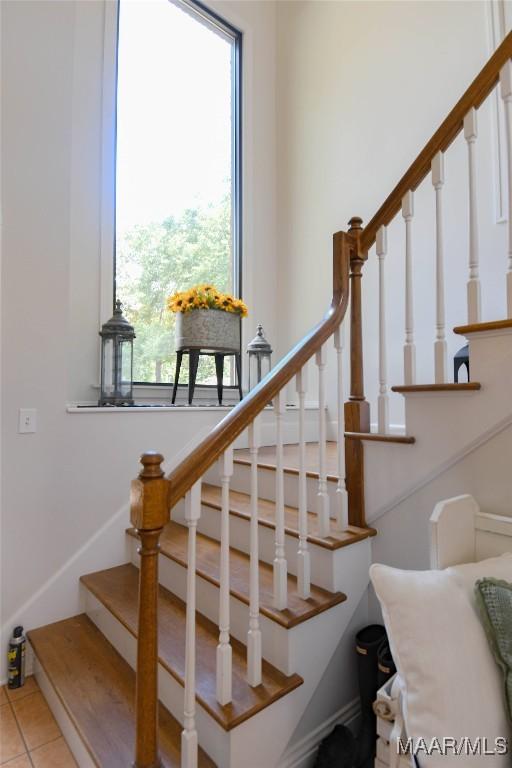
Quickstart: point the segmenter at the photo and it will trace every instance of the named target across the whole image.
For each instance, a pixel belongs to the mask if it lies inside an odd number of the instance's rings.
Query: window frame
[[[103,189],[102,220],[102,264],[100,310],[100,322],[105,322],[101,318],[111,315],[117,299],[116,282],[116,247],[117,243],[116,222],[117,188],[117,109],[120,0],[112,0],[106,3],[105,18],[104,72],[103,107],[104,122],[102,156],[102,185]],[[199,0],[167,0],[206,26],[220,32],[233,44],[231,71],[232,125],[232,151],[231,206],[233,293],[241,299],[243,295],[243,176],[242,146],[243,124],[242,112],[243,98],[243,75],[242,70],[243,32]],[[134,387],[161,390],[173,387],[173,380],[167,382],[133,381]],[[216,390],[216,384],[205,384],[198,382],[196,389]],[[110,268],[105,266],[105,240],[110,254]],[[110,205],[105,205],[106,194],[106,188],[110,190]],[[224,389],[238,389],[233,380],[230,385],[224,385]],[[112,160],[111,164],[103,162],[109,153]],[[105,283],[108,279],[112,290],[107,291]],[[110,129],[110,146],[105,134]],[[243,380],[243,360],[241,355],[242,375]],[[105,227],[107,216],[110,226]],[[180,388],[189,386],[183,383]],[[107,310],[107,294],[109,305]]]

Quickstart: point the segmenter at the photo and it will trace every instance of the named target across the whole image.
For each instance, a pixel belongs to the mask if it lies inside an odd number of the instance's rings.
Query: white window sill
[[[149,404],[140,403],[133,406],[106,406],[102,407],[92,404],[68,405],[66,409],[68,413],[79,413],[84,414],[99,413],[103,414],[138,413],[146,414],[151,413],[173,412],[180,413],[194,411],[223,411],[227,412],[233,409],[233,405],[176,405],[171,405]]]
[[[139,403],[133,406],[108,406],[100,407],[92,403],[85,403],[81,404],[67,404],[66,411],[71,414],[102,414],[106,415],[115,414],[146,414],[151,413],[155,414],[160,413],[181,413],[213,411],[228,412],[237,404],[229,405],[213,405],[209,404],[201,405],[164,405],[156,403]],[[304,410],[318,410],[318,404],[312,403],[307,403]],[[286,405],[286,411],[294,411],[299,410],[297,406],[293,404]],[[268,411],[273,411],[273,407],[270,405],[263,410]]]

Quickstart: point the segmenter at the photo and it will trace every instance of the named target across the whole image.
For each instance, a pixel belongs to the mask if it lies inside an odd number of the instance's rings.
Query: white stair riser
[[[291,668],[290,661],[293,655],[290,648],[294,640],[293,635],[300,627],[288,630],[265,616],[260,614],[260,627],[262,634],[262,654],[266,660],[287,675],[292,674],[298,670]],[[162,585],[171,591],[181,599],[186,601],[186,568],[162,554],[159,559],[159,580]],[[198,612],[202,614],[218,625],[219,617],[219,587],[198,576],[197,584],[196,603]],[[249,620],[249,610],[248,605],[230,595],[230,628],[232,636],[247,646],[247,635]],[[132,543],[132,563],[138,568],[140,558],[137,552],[138,541],[130,536]]]
[[[110,611],[86,589],[86,613],[106,638],[134,670],[136,666],[136,639]],[[230,732],[225,731],[206,711],[196,699],[196,721],[199,738],[199,742],[203,748],[218,765],[229,767],[230,741]],[[159,697],[161,701],[178,721],[183,725],[184,693],[184,687],[159,663],[158,678]]]
[[[311,561],[311,582],[330,591],[334,591],[333,566],[333,551],[308,542]],[[230,546],[249,554],[249,535],[250,521],[231,514],[230,519]],[[275,555],[275,529],[260,524],[258,529],[259,559],[272,565]],[[217,539],[220,528],[220,511],[207,506],[203,505],[201,517],[198,524],[199,531],[212,538]],[[297,576],[297,555],[299,540],[290,534],[285,534],[285,551],[289,572]]]
[[[53,686],[50,682],[41,664],[35,655],[34,672],[38,684],[58,724],[79,768],[97,768],[96,764],[91,757],[72,721],[65,709]]]
[[[275,501],[276,479],[276,470],[259,467],[258,472],[258,497]],[[245,493],[250,493],[250,473],[251,469],[249,465],[234,462],[234,472],[230,482],[230,489]],[[298,475],[284,471],[284,496],[286,505],[296,507],[298,506]],[[307,488],[308,510],[315,512],[318,507],[318,479],[313,477],[307,477]],[[331,517],[335,515],[336,504],[335,499],[337,482],[327,481],[327,489],[330,501],[330,511]],[[206,474],[204,478],[205,482],[218,486],[220,482],[217,468],[213,467]]]

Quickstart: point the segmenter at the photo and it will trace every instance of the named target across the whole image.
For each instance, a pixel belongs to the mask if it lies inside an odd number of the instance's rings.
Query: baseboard
[[[318,726],[305,736],[288,748],[279,762],[279,768],[309,768],[313,765],[317,750],[320,743],[333,729],[337,724],[343,724],[353,729],[357,722],[359,717],[360,708],[358,697],[347,704],[328,719]]]

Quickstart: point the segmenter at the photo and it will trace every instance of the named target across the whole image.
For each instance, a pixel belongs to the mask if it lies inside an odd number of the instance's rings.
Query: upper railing
[[[378,373],[377,392],[378,432],[384,434],[390,432],[388,368],[388,348],[397,345],[396,333],[391,340],[387,331],[389,287],[386,280],[386,261],[389,251],[403,248],[403,301],[404,321],[403,344],[403,384],[395,381],[395,390],[418,386],[416,367],[416,347],[418,326],[424,336],[430,321],[424,316],[417,322],[414,299],[417,288],[417,243],[414,236],[415,222],[419,215],[427,215],[428,208],[415,212],[414,196],[419,186],[430,176],[435,202],[432,250],[435,281],[433,304],[435,308],[435,322],[432,328],[434,369],[432,375],[425,369],[430,355],[421,350],[422,376],[429,378],[421,384],[446,388],[449,384],[447,325],[447,290],[445,276],[445,258],[446,228],[455,224],[444,217],[445,155],[458,135],[462,133],[467,146],[467,174],[455,174],[455,187],[466,186],[468,233],[467,271],[458,273],[459,266],[450,264],[449,301],[460,285],[466,283],[467,307],[467,325],[482,323],[482,272],[487,268],[495,276],[500,267],[495,254],[486,261],[481,259],[479,226],[484,220],[481,209],[481,200],[491,197],[491,189],[483,188],[478,174],[480,157],[490,156],[490,148],[478,141],[478,111],[498,85],[503,107],[504,140],[507,166],[502,175],[508,182],[508,259],[503,261],[503,283],[507,317],[512,318],[512,35],[510,32],[491,57],[361,233],[359,239],[359,259],[362,266],[367,259],[369,250],[374,244],[378,261]],[[353,425],[353,432],[369,430],[369,409],[362,387],[363,376],[362,357],[362,317],[351,312],[351,400],[358,402],[359,424]],[[347,451],[346,476],[350,502],[362,488],[362,481],[356,477],[362,460],[361,448],[357,457],[351,455],[358,450],[357,445]],[[396,238],[388,249],[388,227],[400,212],[403,218],[404,246]],[[401,305],[400,282],[395,280],[393,286],[392,312]],[[460,229],[465,223],[458,221],[455,240],[460,248],[464,240]],[[423,231],[421,247],[426,251],[431,249]],[[462,325],[465,319],[461,317],[456,325]],[[363,506],[364,500],[361,495],[359,506]],[[426,198],[422,195],[421,200],[424,207]],[[420,290],[429,290],[424,283]]]
[[[376,241],[378,229],[382,226],[387,226],[401,209],[403,197],[410,191],[414,191],[428,174],[435,156],[440,152],[444,153],[463,129],[465,118],[472,108],[478,109],[489,95],[500,79],[500,72],[512,56],[512,31],[504,39],[500,45],[413,162],[388,197],[365,227],[361,235],[360,244],[362,251],[366,252]]]

